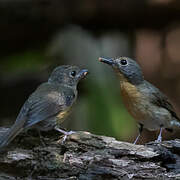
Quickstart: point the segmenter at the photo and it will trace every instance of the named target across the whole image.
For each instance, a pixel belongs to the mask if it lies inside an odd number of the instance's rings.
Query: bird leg
[[[136,144],[139,138],[140,137],[143,130],[143,125],[141,124],[139,124],[139,133],[135,140],[133,144]]]
[[[43,147],[44,146],[45,148],[46,144],[42,136],[40,131],[38,130],[37,130],[39,135],[40,141]]]
[[[75,133],[74,131],[65,131],[59,128],[55,127],[55,131],[56,129],[57,131],[62,133],[63,135],[64,133],[64,136],[62,140],[62,144],[63,143],[66,141],[67,137],[68,136]]]
[[[156,141],[156,142],[160,143],[162,140],[162,134],[163,128],[161,126],[160,131],[160,132]]]

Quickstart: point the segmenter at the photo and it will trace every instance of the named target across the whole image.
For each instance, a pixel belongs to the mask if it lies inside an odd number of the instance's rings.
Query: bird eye
[[[76,71],[73,71],[70,73],[72,77],[75,77],[76,73]]]
[[[121,65],[127,65],[127,63],[128,65],[127,60],[123,59],[120,61]]]

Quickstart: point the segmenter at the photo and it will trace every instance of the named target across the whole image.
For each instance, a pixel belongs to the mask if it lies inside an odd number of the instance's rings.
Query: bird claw
[[[56,142],[60,143],[61,141],[62,145],[66,140],[68,136],[75,133],[75,131],[65,131],[61,129],[57,128],[55,128],[55,129],[63,134],[64,134],[63,138],[62,138]]]
[[[162,137],[158,136],[158,139],[154,141],[157,143],[161,143],[162,141]]]
[[[68,131],[70,132],[66,132],[66,133],[62,139],[62,144],[65,142],[68,136],[75,133],[74,131]]]
[[[62,139],[62,144],[66,141],[67,137],[67,135],[64,135]]]

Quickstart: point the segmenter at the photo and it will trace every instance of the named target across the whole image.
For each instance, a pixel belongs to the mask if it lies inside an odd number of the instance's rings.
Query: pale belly
[[[165,127],[167,128],[171,126],[170,123],[171,119],[171,115],[170,114],[166,109],[157,107],[158,106],[153,106],[153,105],[147,102],[141,101],[143,102],[134,102],[130,105],[128,105],[127,109],[129,112],[134,118],[137,122],[143,124],[144,128],[151,130],[157,130],[161,127]]]
[[[131,85],[124,84],[124,86],[121,86],[121,91],[123,99],[123,101],[128,111],[137,122],[143,124],[144,128],[151,130],[156,130],[160,128],[161,127],[166,127],[166,128],[170,127],[171,115],[168,110],[159,107],[155,105],[150,102],[149,101],[148,97],[144,96],[146,95],[143,96],[138,92],[135,86]]]

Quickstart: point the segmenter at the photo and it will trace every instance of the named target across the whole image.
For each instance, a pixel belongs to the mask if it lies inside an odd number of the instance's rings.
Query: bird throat
[[[138,102],[139,100],[140,102],[141,96],[141,95],[138,90],[136,86],[129,82],[125,76],[121,74],[119,74],[120,78],[120,85],[122,98],[125,105],[127,109],[132,116],[135,116],[135,114],[134,110]]]

